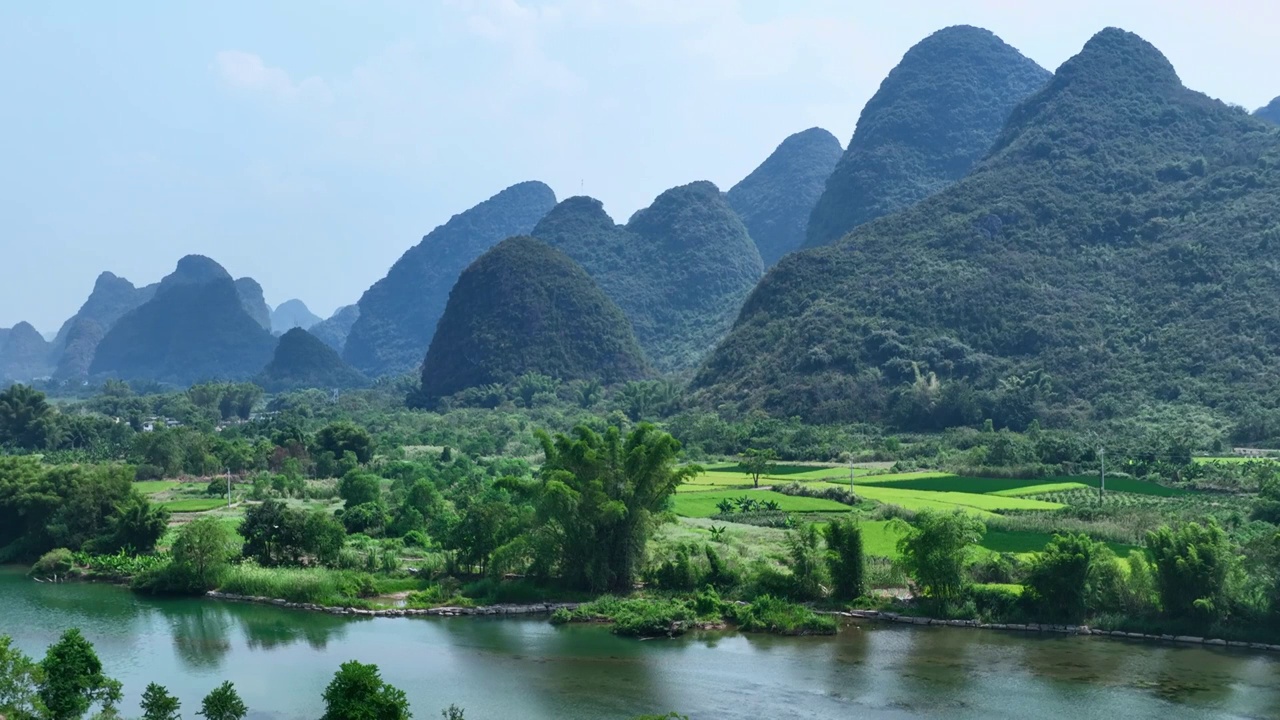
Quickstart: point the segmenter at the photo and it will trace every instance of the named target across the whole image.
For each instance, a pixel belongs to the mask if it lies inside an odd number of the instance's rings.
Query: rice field
[[[735,500],[744,496],[748,496],[761,502],[772,501],[777,503],[780,511],[801,513],[808,512],[850,512],[851,508],[847,505],[827,499],[792,496],[765,490],[748,491],[712,491],[677,494],[673,500],[673,510],[677,515],[694,518],[708,518],[720,513],[717,504],[724,499]]]
[[[165,501],[158,504],[172,512],[201,512],[226,506],[227,502],[225,498],[193,498],[187,499]]]

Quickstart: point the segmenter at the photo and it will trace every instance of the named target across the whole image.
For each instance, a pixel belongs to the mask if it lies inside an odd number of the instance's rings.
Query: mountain
[[[281,304],[271,312],[270,321],[272,333],[283,334],[293,328],[300,327],[306,330],[322,320],[310,311],[303,301],[296,299],[291,299]]]
[[[149,379],[184,385],[211,379],[239,380],[250,378],[266,364],[277,342],[246,310],[241,295],[246,283],[234,281],[220,265],[205,257],[192,255],[180,260],[174,272],[161,281],[152,299],[123,316],[102,338],[89,369],[91,374],[106,374],[128,379]]]
[[[505,237],[527,234],[556,202],[553,191],[543,183],[530,181],[512,186],[436,228],[396,262],[385,277],[373,285],[359,300],[360,315],[352,327],[343,351],[344,360],[371,377],[399,373],[418,368],[431,341],[451,290],[464,268]]]
[[[651,206],[637,212],[625,227],[614,224],[598,200],[584,197],[569,198],[556,207],[535,227],[532,235],[560,250],[576,261],[626,314],[645,353],[657,367],[667,372],[692,369],[727,331],[742,302],[763,271],[762,261],[745,227],[714,184],[705,181],[674,188],[661,194]]]
[[[26,322],[20,322],[6,332],[0,350],[0,380],[25,381],[48,376],[51,370],[50,361],[50,345],[33,326]]]
[[[1280,124],[1280,96],[1271,101],[1268,105],[1255,111],[1255,116],[1269,121],[1273,123]]]
[[[515,237],[503,241],[466,268],[455,284],[422,367],[422,398],[428,404],[468,388],[512,380],[526,373],[538,373],[562,380],[593,379],[607,384],[645,377],[649,371],[625,316],[578,265],[564,254],[531,237]]]
[[[1231,418],[1280,403],[1280,276],[1266,258],[1280,246],[1280,133],[1247,113],[1184,88],[1169,61],[1142,38],[1107,28],[1060,68],[1048,85],[1015,109],[987,159],[962,181],[911,208],[860,227],[837,244],[787,256],[763,279],[744,306],[733,331],[702,367],[693,384],[696,397],[708,406],[833,422],[890,420],[909,428],[928,429],[992,418],[998,426],[1025,427],[1032,418],[1059,424],[1130,414],[1160,403],[1190,406]]]
[[[348,388],[368,385],[368,379],[345,363],[335,351],[301,327],[294,327],[283,334],[280,338],[271,360],[255,381],[270,393],[305,388]]]
[[[98,277],[88,298],[75,314],[63,324],[53,342],[51,356],[56,362],[54,377],[60,379],[74,379],[86,376],[96,350],[97,344],[109,329],[122,317],[154,296],[157,284],[137,288],[129,281],[110,272],[103,272]]]
[[[360,314],[358,305],[348,305],[339,308],[327,319],[315,324],[308,328],[308,332],[339,353],[343,351],[348,334]]]
[[[11,329],[7,328],[0,328],[0,352],[2,352],[7,339]]]
[[[245,310],[263,329],[271,330],[271,310],[265,301],[263,289],[257,281],[249,277],[245,277],[234,280],[235,288]]]
[[[808,222],[805,247],[821,246],[838,239],[855,227],[918,202],[965,176],[977,162],[986,156],[1013,108],[1046,84],[1050,74],[986,29],[957,25],[939,31],[910,48],[863,109],[851,142],[829,178]]]
[[[803,244],[809,217],[843,151],[839,141],[828,131],[816,127],[788,136],[759,167],[727,192],[728,204],[737,212],[755,243],[766,267],[772,266],[782,256],[797,249]]]

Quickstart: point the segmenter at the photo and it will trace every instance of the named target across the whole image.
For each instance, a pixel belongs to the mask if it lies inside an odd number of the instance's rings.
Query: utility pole
[[[1099,447],[1099,454],[1101,465],[1099,495],[1100,506],[1103,501],[1103,495],[1105,488],[1105,447]]]
[[[226,468],[227,488],[227,507],[231,509],[232,503],[231,475],[229,468]]]
[[[854,490],[854,477],[855,473],[854,466],[854,460],[851,455],[849,462],[850,476],[850,488],[851,494]]]

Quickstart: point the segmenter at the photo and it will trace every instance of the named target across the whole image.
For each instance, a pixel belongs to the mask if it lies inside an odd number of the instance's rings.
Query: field
[[[833,501],[817,498],[791,496],[767,490],[753,490],[751,491],[713,491],[678,494],[673,501],[673,509],[677,515],[694,518],[708,518],[720,513],[717,504],[724,499],[734,500],[747,496],[762,502],[773,501],[777,503],[781,511],[801,513],[808,512],[851,512],[850,506]]]
[[[217,508],[226,506],[226,498],[191,498],[185,499],[162,501],[159,504],[172,512],[201,512]]]

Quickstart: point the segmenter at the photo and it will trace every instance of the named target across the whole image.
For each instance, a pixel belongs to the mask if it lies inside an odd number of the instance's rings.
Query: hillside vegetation
[[[763,163],[726,193],[728,203],[741,218],[758,249],[766,267],[772,266],[779,258],[803,245],[809,217],[843,151],[839,141],[828,131],[815,127],[792,135],[785,139]]]
[[[270,358],[276,340],[246,310],[236,283],[217,262],[201,256],[188,256],[180,260],[175,272],[163,279],[152,299],[123,316],[101,340],[90,368],[90,374],[111,375],[125,379],[147,379],[186,385],[208,379],[246,379],[256,374]]]
[[[645,353],[658,369],[677,372],[694,368],[728,330],[744,298],[764,271],[761,259],[745,227],[713,183],[702,181],[664,191],[650,206],[637,212],[626,226],[615,225],[598,200],[584,197],[570,198],[556,207],[534,228],[533,235],[560,250],[579,264],[626,314]]]
[[[807,228],[806,248],[829,244],[861,224],[916,203],[960,179],[987,154],[1014,106],[1044,86],[1050,74],[987,30],[963,25],[939,30],[910,49],[862,110],[853,139],[826,182],[825,190],[814,207]]]
[[[1134,413],[1146,403],[1190,404],[1237,416],[1280,401],[1274,378],[1280,363],[1280,276],[1266,259],[1280,241],[1280,134],[1249,114],[1184,88],[1171,65],[1155,48],[1131,33],[1108,28],[1062,66],[1049,84],[1014,111],[991,156],[961,182],[911,209],[863,226],[835,245],[789,256],[771,271],[749,298],[732,334],[702,368],[694,384],[706,404],[824,421],[873,419],[923,429],[995,419],[996,424],[1024,428],[1034,418],[1063,423]]]
[[[347,362],[371,377],[399,373],[418,368],[430,344],[451,289],[464,269],[492,246],[507,237],[528,234],[539,220],[555,205],[556,199],[552,190],[542,182],[530,181],[512,186],[436,228],[402,256],[390,269],[387,275],[366,291],[359,302],[360,314],[352,326],[342,354]]]
[[[450,295],[449,302],[422,368],[422,402],[429,404],[465,389],[509,381],[532,372],[558,380],[590,380],[610,384],[644,377],[649,371],[623,313],[568,256],[533,238],[516,236],[501,243],[465,270]]]
[[[126,279],[104,271],[99,275],[89,296],[76,313],[62,325],[53,343],[52,353],[56,368],[54,376],[60,379],[76,379],[84,377],[87,373],[98,343],[108,330],[124,315],[148,300],[153,296],[157,288],[155,284],[138,288]]]
[[[365,377],[342,361],[341,357],[331,348],[302,328],[294,327],[281,336],[270,361],[255,381],[268,392],[282,392],[290,390],[309,388],[347,388],[364,386],[369,383]]]

